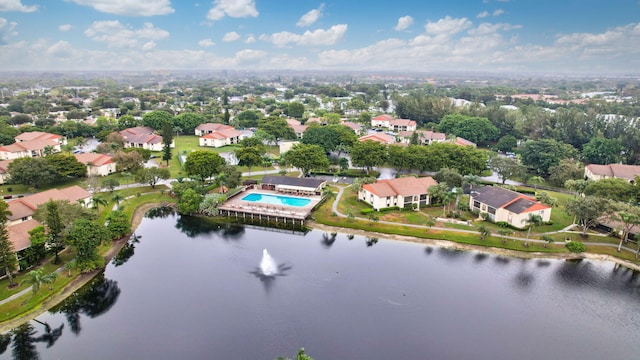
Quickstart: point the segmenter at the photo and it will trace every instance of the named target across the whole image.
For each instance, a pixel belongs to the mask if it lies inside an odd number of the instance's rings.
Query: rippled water
[[[300,346],[317,359],[634,359],[640,352],[640,281],[636,273],[609,263],[588,261],[523,260],[471,252],[464,252],[356,236],[351,240],[344,234],[331,235],[315,230],[304,235],[233,226],[222,226],[165,213],[163,218],[145,219],[136,233],[143,237],[119,258],[118,267],[110,263],[103,276],[58,307],[38,317],[39,322],[30,322],[33,332],[25,337],[26,327],[21,328],[0,358],[11,358],[15,352],[34,351],[43,359],[272,359],[281,356],[293,357]],[[259,266],[265,247],[278,264],[278,276],[262,277]]]

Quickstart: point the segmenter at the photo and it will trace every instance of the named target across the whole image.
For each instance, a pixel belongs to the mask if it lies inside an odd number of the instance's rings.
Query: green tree
[[[570,215],[574,215],[578,220],[582,228],[583,237],[587,235],[587,230],[591,227],[596,225],[600,217],[605,214],[608,213],[611,207],[609,201],[605,199],[592,196],[587,196],[583,197],[579,197],[571,200],[564,206],[566,210]]]
[[[614,178],[606,178],[596,181],[590,181],[584,190],[584,194],[624,202],[628,202],[635,199],[636,191],[633,185],[624,179]]]
[[[30,266],[39,264],[46,256],[46,235],[44,226],[40,225],[34,228],[28,232],[30,236],[29,239],[31,245],[25,251],[25,259],[28,265]]]
[[[517,161],[510,158],[499,156],[493,156],[488,162],[488,167],[497,174],[500,179],[502,184],[506,184],[506,180],[511,179],[524,175],[525,170]]]
[[[8,204],[4,201],[0,201],[0,269],[2,269],[9,279],[10,287],[14,287],[15,285],[13,278],[12,273],[15,270],[18,263],[13,244],[10,240],[7,227],[8,217],[11,213],[8,209]]]
[[[200,125],[206,123],[206,119],[203,115],[190,112],[184,112],[174,117],[174,124],[182,128],[182,131],[186,134],[195,134],[195,128]]]
[[[120,183],[117,179],[113,178],[106,178],[101,182],[101,186],[104,188],[107,188],[110,192],[111,194],[119,185],[120,187]]]
[[[481,145],[486,145],[490,142],[495,141],[499,135],[499,130],[486,118],[466,116],[459,114],[452,114],[444,116],[437,127],[438,131],[461,137]]]
[[[550,173],[549,180],[550,183],[556,186],[563,186],[567,180],[576,180],[584,178],[584,166],[580,163],[572,159],[562,159],[557,166],[552,166],[548,169]]]
[[[514,232],[510,230],[505,228],[502,228],[497,231],[500,236],[501,236],[502,242],[504,245],[506,242],[506,237],[512,235],[513,233]]]
[[[69,241],[75,250],[76,255],[75,260],[76,268],[81,272],[91,271],[104,265],[104,258],[98,254],[98,248],[103,242],[107,240],[109,235],[107,228],[89,220],[85,219],[77,219],[74,222],[69,235]]]
[[[53,183],[60,180],[60,175],[52,165],[44,158],[37,157],[35,158],[23,158],[17,159],[10,163],[7,171],[13,183],[23,184],[37,188]]]
[[[304,175],[308,174],[311,169],[326,169],[329,165],[329,161],[323,149],[317,145],[297,144],[285,154],[285,159],[286,163],[301,170]]]
[[[368,140],[363,142],[359,141],[354,144],[350,152],[352,163],[354,166],[364,167],[368,175],[368,173],[373,167],[382,165],[386,162],[387,156],[387,149],[385,145],[378,142]]]
[[[515,136],[511,135],[505,135],[500,138],[497,143],[496,146],[497,149],[504,152],[508,152],[511,151],[517,147],[517,140]]]
[[[529,178],[528,181],[529,183],[533,183],[534,185],[534,190],[538,191],[537,190],[537,186],[542,184],[546,181],[545,180],[543,177],[539,176],[536,175]]]
[[[287,115],[294,118],[301,119],[304,114],[305,108],[303,104],[299,102],[290,102],[287,107]]]
[[[63,234],[64,226],[60,216],[58,203],[54,201],[48,201],[46,204],[46,225],[48,229],[48,245],[55,252],[54,264],[59,264],[60,260],[59,253],[65,246],[64,238]]]
[[[238,161],[238,165],[245,166],[249,169],[249,174],[251,171],[251,167],[258,166],[263,163],[263,159],[261,151],[261,147],[255,146],[250,146],[248,147],[241,147],[235,150],[235,156]]]
[[[141,169],[136,173],[135,177],[137,182],[149,184],[153,189],[159,181],[163,179],[169,179],[170,175],[169,168],[148,167],[150,168],[145,168]]]
[[[94,195],[91,200],[91,202],[96,210],[97,211],[99,210],[99,206],[105,206],[108,204],[107,200],[103,198],[104,197],[98,195]]]
[[[462,186],[462,181],[463,179],[456,169],[443,168],[435,174],[433,178],[439,183],[445,183],[449,188],[453,188]]]
[[[162,158],[166,163],[167,166],[169,166],[169,162],[172,158],[172,154],[171,145],[173,141],[173,126],[167,122],[163,124],[162,133],[162,141],[163,145]]]
[[[601,164],[611,164],[620,162],[624,147],[621,141],[617,139],[609,139],[602,137],[593,137],[588,143],[583,146],[582,151],[582,158],[586,163]]]
[[[234,116],[234,122],[238,127],[243,128],[248,128],[257,127],[259,121],[265,116],[258,110],[246,110]]]
[[[304,349],[305,348],[301,348],[298,352],[295,359],[293,360],[314,360],[311,356],[307,355]],[[282,357],[278,357],[277,360],[290,360],[290,359]]]
[[[203,198],[201,194],[198,193],[192,189],[186,189],[178,201],[177,209],[180,214],[186,215],[194,213],[198,210]]]
[[[220,184],[225,186],[229,189],[234,189],[240,185],[241,181],[242,174],[238,171],[237,167],[230,165],[224,165],[221,169],[218,178]]]
[[[61,178],[69,178],[86,177],[86,166],[78,161],[73,155],[61,153],[46,155],[45,159],[52,167]]]
[[[31,285],[32,290],[32,294],[30,298],[23,303],[27,302],[37,294],[43,284],[52,284],[56,280],[58,273],[54,272],[43,274],[44,269],[40,268],[40,269],[33,270],[27,273],[23,279],[21,280],[20,285],[27,284]]]
[[[114,210],[109,213],[106,219],[108,223],[107,229],[112,239],[118,239],[123,237],[131,233],[131,229],[132,225],[127,214],[120,210]]]
[[[278,118],[267,118],[259,121],[258,125],[258,129],[262,130],[271,135],[275,138],[277,146],[279,140],[293,140],[298,138],[294,130],[288,124],[286,120]]]
[[[121,201],[125,199],[125,198],[122,194],[118,193],[116,193],[112,195],[111,200],[115,202],[116,203],[116,207],[119,207]]]
[[[529,237],[532,230],[535,226],[539,226],[543,224],[543,221],[542,217],[538,214],[534,214],[530,213],[528,217],[522,221],[528,226],[528,227],[526,239],[524,245],[528,246]]]
[[[482,225],[478,226],[477,231],[478,231],[480,236],[480,240],[484,240],[490,237],[491,236],[491,232],[484,224],[480,224]]]
[[[196,150],[189,154],[183,166],[183,170],[190,176],[193,176],[202,181],[204,181],[212,177],[220,172],[220,169],[225,163],[224,159],[216,153],[202,150]]]
[[[585,252],[586,248],[582,242],[576,241],[571,241],[567,243],[566,242],[565,246],[570,252],[575,253],[580,253]]]
[[[142,156],[139,152],[135,151],[126,152],[124,151],[119,151],[113,156],[112,160],[116,163],[118,171],[125,171],[133,173],[142,168],[143,166],[144,160]]]
[[[144,126],[148,126],[158,131],[162,129],[165,123],[169,123],[173,127],[174,120],[174,116],[168,112],[161,110],[156,110],[147,113],[143,115],[142,120]]]
[[[562,159],[577,158],[577,150],[568,144],[562,143],[552,139],[544,139],[540,140],[530,140],[521,145],[520,150],[523,164],[532,168],[539,174],[546,175],[551,167],[559,164]]]

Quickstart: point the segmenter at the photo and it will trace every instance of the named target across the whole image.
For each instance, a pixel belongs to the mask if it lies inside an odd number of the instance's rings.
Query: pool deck
[[[320,202],[322,196],[316,195],[309,196],[285,194],[273,191],[258,189],[252,189],[241,192],[230,198],[223,204],[218,207],[221,215],[230,217],[255,219],[268,221],[283,222],[294,222],[299,221],[302,225],[305,219],[310,215],[313,210]],[[301,207],[267,204],[251,201],[245,201],[241,199],[252,193],[258,193],[279,196],[285,196],[303,198],[312,200],[309,204]]]

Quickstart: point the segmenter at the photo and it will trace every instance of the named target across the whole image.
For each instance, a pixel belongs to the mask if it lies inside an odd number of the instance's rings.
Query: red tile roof
[[[358,140],[362,142],[367,141],[373,141],[385,144],[393,144],[397,141],[395,141],[395,137],[387,134],[381,133],[376,133],[374,134],[366,135],[359,138]]]
[[[60,135],[49,133],[37,131],[27,132],[18,135],[15,138],[17,142],[27,141],[40,140],[55,140],[57,141],[63,137]]]
[[[385,180],[378,180],[376,183],[363,185],[363,188],[379,197],[396,196],[410,196],[424,194],[428,194],[429,187],[439,183],[431,177],[423,177],[419,178],[413,177],[403,177],[405,178],[400,178]]]
[[[75,158],[81,163],[86,165],[91,162],[94,166],[100,166],[112,163],[113,156],[104,154],[90,153],[84,153],[80,154],[74,154]]]
[[[613,164],[605,165],[591,164],[586,166],[592,174],[600,176],[612,177],[625,179],[630,180],[634,180],[636,176],[640,176],[640,166],[635,165]]]
[[[9,240],[12,242],[15,251],[23,250],[31,246],[29,231],[36,227],[41,225],[37,220],[31,219],[20,223],[7,227]]]
[[[39,205],[43,204],[51,200],[57,201],[60,200],[67,200],[72,203],[74,203],[82,199],[90,198],[92,194],[77,185],[66,188],[58,189],[53,189],[19,198],[8,203],[9,210],[13,214],[8,218],[13,221],[33,214]]]

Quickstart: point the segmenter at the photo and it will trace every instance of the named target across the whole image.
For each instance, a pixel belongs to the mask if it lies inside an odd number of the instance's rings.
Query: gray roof
[[[484,186],[479,188],[474,188],[471,194],[474,200],[475,200],[497,209],[514,200],[523,194],[495,186]],[[513,211],[517,214],[519,212]]]
[[[522,198],[517,200],[505,207],[505,209],[516,214],[519,214],[523,212],[532,206],[537,203],[537,202]]]
[[[283,176],[279,176],[265,175],[262,179],[262,184],[283,185],[293,186],[300,187],[306,187],[312,189],[316,189],[325,182],[325,180],[310,178],[300,178]]]

